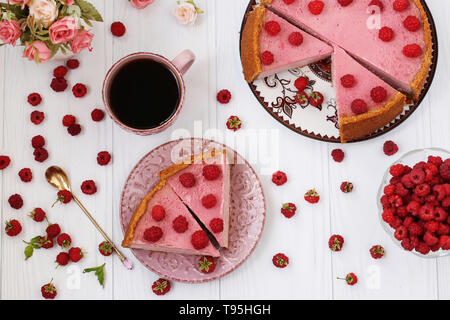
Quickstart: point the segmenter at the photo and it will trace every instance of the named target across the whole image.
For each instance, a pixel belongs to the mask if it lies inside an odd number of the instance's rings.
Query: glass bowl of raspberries
[[[383,227],[397,245],[421,257],[432,258],[445,256],[450,254],[450,152],[440,148],[428,148],[408,152],[397,161],[390,166],[384,176],[378,192],[377,201],[380,213],[380,220]]]

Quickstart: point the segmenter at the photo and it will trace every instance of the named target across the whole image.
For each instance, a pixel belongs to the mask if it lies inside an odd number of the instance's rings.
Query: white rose
[[[180,2],[177,6],[174,11],[174,14],[180,24],[189,25],[193,25],[195,22],[197,18],[197,11],[194,5],[190,3],[184,2]]]
[[[34,16],[35,21],[41,23],[44,27],[48,28],[56,19],[58,15],[58,11],[56,3],[54,0],[33,0],[29,5],[30,15]]]

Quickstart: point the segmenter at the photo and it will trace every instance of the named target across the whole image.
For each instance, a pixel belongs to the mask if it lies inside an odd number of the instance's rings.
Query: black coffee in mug
[[[119,121],[132,128],[139,129],[149,129],[157,127],[164,123],[172,117],[176,111],[180,101],[180,88],[176,77],[172,71],[164,64],[148,58],[140,58],[131,61],[123,65],[114,76],[111,83],[109,91],[109,103],[112,111]]]

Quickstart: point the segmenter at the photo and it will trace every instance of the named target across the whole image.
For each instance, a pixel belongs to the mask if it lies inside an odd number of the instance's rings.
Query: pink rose
[[[68,6],[70,6],[74,4],[74,0],[62,0],[62,2],[66,4]]]
[[[31,61],[35,60],[35,54],[36,52],[40,61],[40,62],[44,63],[50,60],[51,55],[51,51],[44,42],[39,41],[35,40],[31,45],[30,43],[26,45],[24,52],[24,57],[29,58],[27,59]]]
[[[130,0],[132,6],[138,9],[142,9],[146,8],[146,7],[154,2],[154,0]]]
[[[77,54],[83,50],[90,47],[91,45],[92,40],[94,36],[89,31],[85,30],[81,31],[78,31],[72,41],[71,45],[71,49],[73,53]]]
[[[19,39],[21,35],[21,31],[20,26],[17,21],[13,20],[7,21],[9,20],[4,20],[0,22],[0,39],[3,43],[8,44],[15,46],[17,39]]]
[[[8,0],[8,3],[14,4],[14,5],[23,3],[22,4],[22,9],[24,9],[26,4],[31,0]]]
[[[78,29],[77,24],[74,18],[67,16],[55,22],[50,26],[49,31],[50,39],[52,43],[56,44],[65,43],[74,39]]]
[[[187,25],[193,25],[195,22],[197,18],[198,13],[195,6],[193,4],[186,2],[180,2],[176,7],[174,11],[174,14],[180,24]]]

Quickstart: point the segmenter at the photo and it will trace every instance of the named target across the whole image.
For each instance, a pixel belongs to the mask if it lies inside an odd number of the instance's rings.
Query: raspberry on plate
[[[102,166],[104,166],[108,164],[110,162],[111,158],[111,154],[109,152],[105,151],[102,151],[98,153],[97,158],[97,163]]]
[[[333,160],[339,163],[343,161],[345,156],[345,154],[343,150],[339,149],[333,149],[331,153]]]
[[[375,245],[371,247],[370,252],[371,256],[375,259],[379,259],[385,256],[385,252],[384,248],[380,245]]]
[[[271,65],[274,61],[274,55],[269,51],[264,51],[261,55],[261,61],[263,65]]]
[[[30,119],[33,124],[38,125],[43,122],[45,118],[45,114],[43,112],[37,111],[33,111],[30,115]]]
[[[34,136],[31,141],[33,149],[34,148],[40,148],[44,146],[45,144],[45,140],[43,136],[39,135],[35,136]]]
[[[80,64],[79,60],[75,59],[70,59],[66,62],[66,66],[70,69],[76,69],[78,68]]]
[[[24,168],[20,170],[18,174],[21,180],[21,181],[25,182],[29,182],[31,181],[33,177],[32,172],[30,168]]]
[[[76,117],[72,115],[65,115],[63,118],[62,122],[63,126],[68,127],[76,123]]]
[[[304,196],[304,199],[308,202],[312,204],[315,204],[319,202],[320,198],[319,194],[317,193],[315,189],[310,189],[312,190],[307,191]]]
[[[393,177],[398,177],[403,175],[405,168],[406,167],[401,164],[398,164],[391,166],[389,171],[390,173]]]
[[[281,213],[287,218],[292,218],[295,214],[297,209],[295,204],[291,203],[284,203],[281,208]]]
[[[272,176],[272,182],[276,184],[278,186],[280,186],[286,183],[287,181],[287,177],[285,173],[281,171],[276,171]]]
[[[188,229],[189,224],[185,216],[181,215],[179,215],[173,220],[172,224],[173,228],[176,232],[181,234],[182,233],[186,232]]]
[[[126,32],[126,28],[124,24],[122,22],[118,21],[117,22],[113,22],[111,25],[111,32],[114,36],[118,37],[122,37],[125,33]]]
[[[393,141],[389,140],[385,142],[383,146],[383,151],[386,155],[391,156],[398,152],[398,147]]]
[[[229,90],[223,89],[218,92],[216,97],[218,102],[219,102],[222,104],[226,104],[230,101],[232,96]]]
[[[317,91],[315,91],[311,93],[309,97],[309,102],[312,106],[316,107],[321,105],[323,103],[324,99],[324,98],[323,94]]]
[[[7,235],[12,237],[16,236],[22,231],[22,227],[19,221],[14,219],[11,220],[6,222],[5,231]]]
[[[88,195],[91,195],[96,193],[97,192],[97,188],[95,182],[92,180],[87,180],[82,183],[81,188],[82,192]]]
[[[274,21],[269,21],[265,23],[264,28],[267,33],[272,36],[276,36],[281,30],[281,28],[278,22]]]
[[[288,39],[289,43],[294,46],[300,46],[303,42],[303,35],[299,32],[293,32],[289,35]]]
[[[0,170],[2,170],[6,169],[9,165],[11,160],[10,160],[9,156],[1,155],[0,156]]]
[[[303,91],[298,91],[295,96],[295,100],[298,104],[303,105],[307,103],[308,103],[309,99],[308,95]]]
[[[54,69],[53,74],[55,78],[64,78],[66,75],[68,71],[66,67],[64,66],[58,66],[58,67]]]
[[[321,14],[325,5],[323,1],[317,0],[313,0],[315,1],[310,1],[308,4],[309,11],[314,15],[318,15]]]
[[[198,260],[198,264],[199,270],[203,273],[208,274],[213,272],[215,269],[216,265],[213,257],[207,256],[203,256]]]
[[[17,210],[21,208],[22,208],[24,202],[23,201],[22,197],[18,194],[13,194],[8,198],[8,202],[12,208]]]
[[[77,83],[72,89],[73,95],[78,98],[84,97],[86,95],[87,91],[87,89],[85,85],[80,83]]]
[[[306,77],[302,76],[302,77],[297,78],[294,83],[294,85],[297,89],[299,91],[304,91],[309,84],[309,79]]]
[[[242,125],[242,121],[236,116],[230,116],[227,121],[226,124],[226,125],[229,130],[236,131],[240,129]]]
[[[31,93],[30,95],[29,93],[27,100],[30,105],[35,106],[39,105],[42,101],[42,97],[37,93]]]
[[[336,252],[341,251],[344,243],[344,238],[340,235],[332,235],[329,240],[328,243],[328,245],[331,250]]]
[[[35,161],[39,162],[43,162],[48,159],[49,155],[48,151],[44,148],[36,148],[33,153]]]
[[[154,293],[157,295],[164,295],[168,293],[170,291],[171,287],[170,281],[165,279],[160,278],[153,283],[152,288],[153,293]]]

